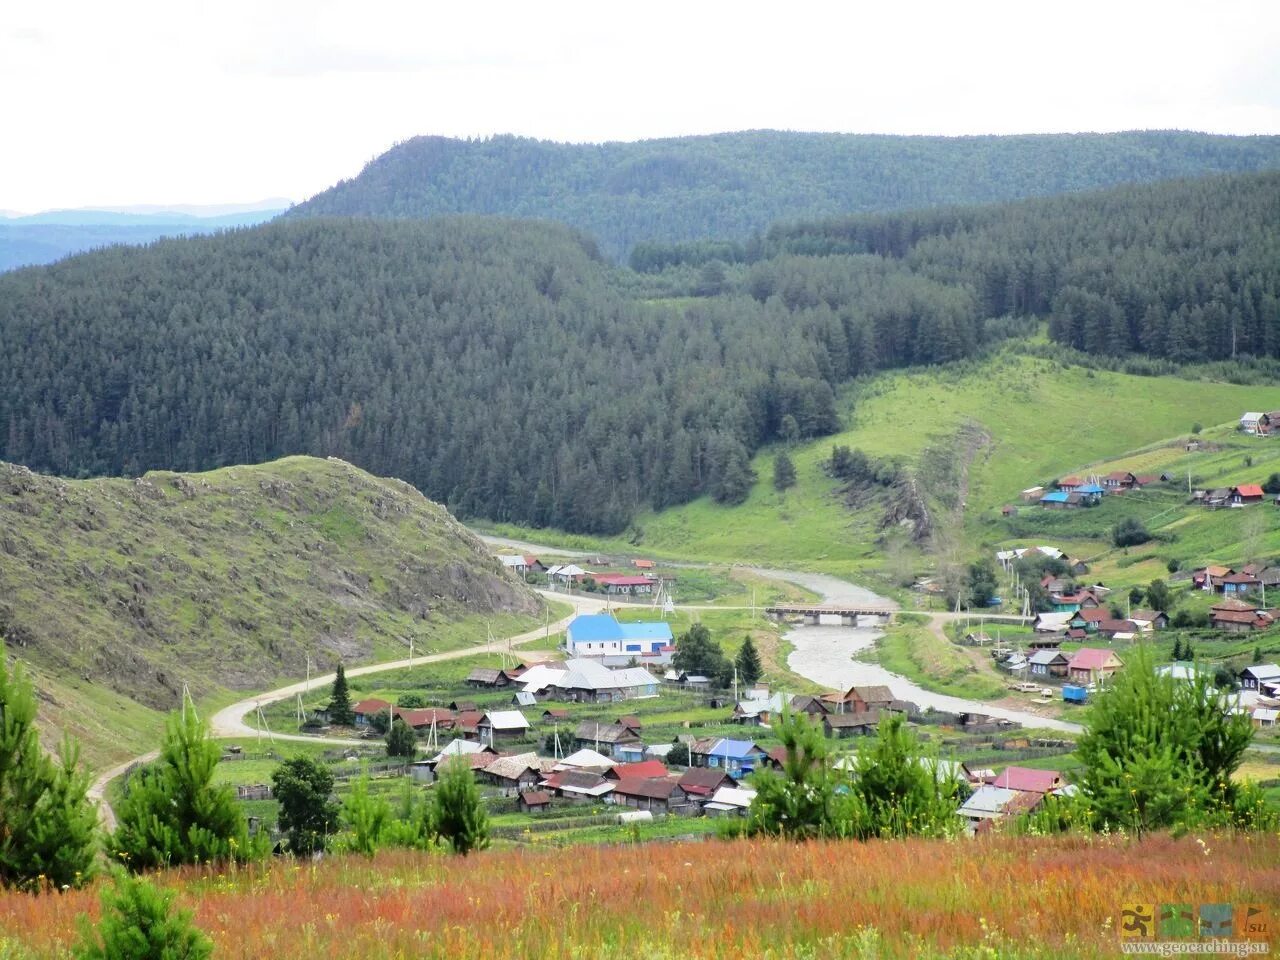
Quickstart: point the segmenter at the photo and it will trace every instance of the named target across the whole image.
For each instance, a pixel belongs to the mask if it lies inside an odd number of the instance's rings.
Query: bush
[[[433,793],[429,819],[431,833],[455,853],[464,856],[472,851],[485,849],[489,844],[488,819],[472,771],[466,763],[451,758],[438,765],[439,779]]]
[[[1126,547],[1146,543],[1151,539],[1151,535],[1142,522],[1135,518],[1125,518],[1115,525],[1112,531],[1112,539],[1115,547]]]
[[[328,835],[336,830],[338,819],[338,807],[331,797],[334,779],[327,766],[309,757],[293,757],[282,762],[272,774],[272,794],[280,805],[279,826],[286,835],[289,848],[296,855],[307,855],[324,849]]]
[[[174,893],[160,890],[146,880],[122,875],[117,880],[114,889],[108,888],[102,892],[102,914],[96,925],[84,917],[80,917],[80,940],[71,953],[77,960],[205,960],[213,955],[212,942],[193,924],[191,911],[173,909]]]

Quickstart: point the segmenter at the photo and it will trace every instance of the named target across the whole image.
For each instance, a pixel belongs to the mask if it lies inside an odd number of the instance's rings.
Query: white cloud
[[[1216,3],[1083,2],[1069,6],[1003,2],[791,3],[587,3],[231,2],[200,7],[149,0],[111,5],[76,0],[28,1],[0,12],[0,85],[7,93],[0,125],[7,148],[0,152],[0,209],[152,202],[221,202],[284,194],[300,199],[358,171],[362,163],[398,140],[424,133],[464,136],[508,132],[564,140],[628,139],[762,127],[857,132],[968,134],[1178,127],[1230,133],[1280,133],[1280,5],[1264,0]]]

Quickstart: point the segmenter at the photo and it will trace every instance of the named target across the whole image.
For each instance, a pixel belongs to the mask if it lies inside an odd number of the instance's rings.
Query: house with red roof
[[[637,595],[652,594],[656,581],[650,577],[638,575],[606,573],[593,573],[589,575],[604,592],[611,595]]]
[[[1062,788],[1066,785],[1059,772],[1054,770],[1043,770],[1018,766],[1010,766],[995,778],[991,785],[1001,788],[1023,792],[1045,794]]]
[[[1095,648],[1080,648],[1072,656],[1067,669],[1068,676],[1072,683],[1081,684],[1094,683],[1111,676],[1123,667],[1121,659],[1111,650]]]
[[[1257,575],[1244,572],[1240,572],[1227,575],[1219,580],[1221,591],[1226,597],[1239,597],[1260,590],[1262,586],[1262,581]]]
[[[644,778],[666,778],[669,773],[668,768],[659,760],[648,760],[639,762],[618,764],[606,770],[603,775],[613,780]]]
[[[357,702],[352,708],[355,718],[355,726],[368,726],[375,716],[382,715],[385,720],[393,706],[386,701],[378,698],[369,698]]]
[[[1244,484],[1231,488],[1230,505],[1234,507],[1239,507],[1262,502],[1265,497],[1262,487],[1257,484]]]

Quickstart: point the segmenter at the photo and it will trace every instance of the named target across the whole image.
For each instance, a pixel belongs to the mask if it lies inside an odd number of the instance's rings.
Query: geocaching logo
[[[1228,939],[1267,940],[1271,937],[1269,908],[1262,904],[1239,904],[1209,903],[1196,906],[1184,903],[1166,904],[1144,903],[1128,903],[1121,906],[1118,928],[1120,938],[1127,940],[1153,940]]]

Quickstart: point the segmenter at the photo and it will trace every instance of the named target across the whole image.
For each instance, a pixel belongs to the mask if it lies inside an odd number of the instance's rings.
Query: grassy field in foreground
[[[1109,958],[1120,954],[1118,930],[1122,903],[1257,904],[1280,909],[1280,837],[1150,837],[1140,842],[1112,838],[994,838],[977,842],[910,841],[859,843],[706,842],[484,853],[463,859],[391,851],[369,859],[336,856],[314,866],[285,863],[221,873],[187,870],[160,875],[214,940],[217,957],[397,958],[722,958]],[[97,896],[93,890],[45,897],[0,893],[0,956],[21,960],[65,957],[79,915],[96,915]]]

